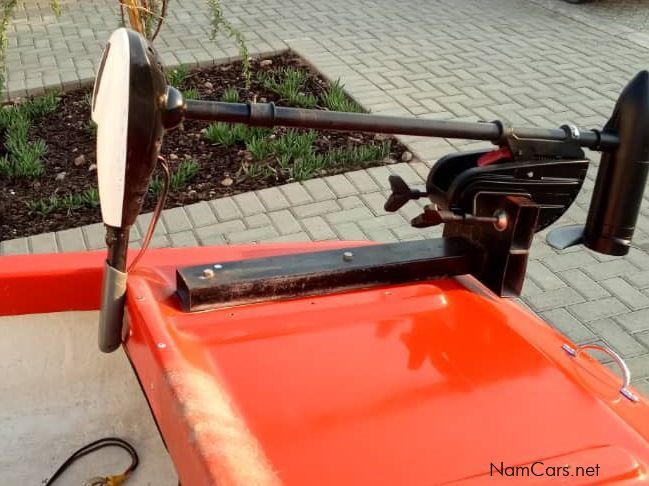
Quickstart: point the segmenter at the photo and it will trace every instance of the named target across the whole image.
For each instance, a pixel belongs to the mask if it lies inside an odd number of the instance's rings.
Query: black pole
[[[254,103],[248,104],[193,100],[186,100],[184,118],[235,123],[241,123],[253,126],[280,126],[347,131],[357,131],[434,137],[485,140],[498,143],[508,136],[524,139],[555,141],[559,142],[567,140],[567,132],[561,128],[548,129],[527,127],[515,128],[506,128],[498,122],[467,122],[434,120],[411,117],[390,116],[305,109],[276,106],[272,103]],[[595,130],[582,130],[575,139],[580,146],[606,151],[615,149],[620,142],[617,134],[610,132],[602,132]]]

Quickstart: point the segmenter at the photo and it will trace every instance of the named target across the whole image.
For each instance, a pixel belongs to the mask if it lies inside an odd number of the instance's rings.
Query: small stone
[[[265,97],[260,97],[259,100],[260,103],[265,103],[267,102],[267,98]]]
[[[271,66],[272,64],[272,60],[268,59],[263,59],[265,60],[260,61],[260,67],[264,67]]]
[[[41,183],[37,181],[33,183],[33,189],[37,190],[40,189],[41,185]]]
[[[88,171],[91,172],[96,170],[97,169],[97,165],[96,164],[92,164],[88,167]]]
[[[413,155],[411,152],[407,151],[406,151],[402,154],[401,159],[402,161],[407,162],[411,161],[413,159]]]
[[[67,172],[61,172],[56,175],[55,180],[60,182],[64,180],[67,174],[65,173]]]
[[[212,88],[213,90],[213,84],[210,82],[208,81],[204,83],[204,87],[211,90]]]
[[[349,136],[348,139],[349,141],[357,143],[361,143],[362,141],[362,139],[355,137]]]
[[[387,140],[389,137],[387,135],[379,133],[378,133],[374,135],[374,139],[378,141],[380,141]]]
[[[233,183],[234,182],[232,178],[228,177],[226,177],[221,181],[221,185],[225,186],[226,187],[231,186]]]
[[[392,158],[388,157],[387,157],[382,160],[382,163],[387,164],[392,164],[396,163],[396,160]]]
[[[179,159],[177,155],[172,153],[172,154],[169,155],[169,159],[174,161]]]
[[[187,192],[188,197],[194,197],[198,195],[197,191],[192,189]]]
[[[86,160],[85,155],[82,154],[80,155],[74,159],[74,165],[78,167],[85,164],[86,162]]]

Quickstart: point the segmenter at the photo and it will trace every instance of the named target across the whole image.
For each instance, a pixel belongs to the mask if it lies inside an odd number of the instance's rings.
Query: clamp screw
[[[202,273],[201,278],[206,279],[212,278],[215,274],[214,270],[210,269],[212,268],[207,268],[202,271]]]
[[[348,262],[353,260],[353,253],[349,251],[347,251],[343,253],[343,260]]]

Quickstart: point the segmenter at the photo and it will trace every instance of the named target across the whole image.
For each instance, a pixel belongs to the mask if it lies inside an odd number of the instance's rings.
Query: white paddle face
[[[121,27],[112,34],[104,51],[99,71],[95,81],[92,104],[92,119],[97,125],[97,162],[98,184],[101,206],[102,217],[105,224],[116,227],[122,227],[122,215],[124,202],[128,128],[129,118],[130,50],[127,30]]]

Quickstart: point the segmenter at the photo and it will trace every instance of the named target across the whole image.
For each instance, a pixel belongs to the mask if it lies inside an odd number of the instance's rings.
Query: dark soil
[[[26,203],[56,194],[80,193],[96,186],[95,155],[95,137],[89,126],[89,88],[62,94],[58,110],[54,113],[34,121],[29,138],[43,138],[49,147],[45,159],[45,174],[35,180],[14,180],[0,179],[0,240],[65,229],[101,221],[99,208],[84,208],[71,211],[63,210],[45,216],[31,210]],[[163,143],[162,154],[167,160],[172,170],[184,159],[194,159],[200,165],[200,171],[194,181],[179,191],[170,193],[165,207],[169,208],[236,194],[289,182],[282,175],[265,179],[250,179],[241,174],[241,165],[249,156],[243,143],[228,148],[215,145],[203,138],[201,131],[209,124],[200,122],[187,121],[181,129],[166,135]],[[255,73],[264,70],[272,70],[285,66],[297,66],[310,72],[306,92],[319,95],[329,84],[293,54],[287,53],[271,58],[272,65],[260,66],[260,60],[253,61],[253,79],[251,89],[245,91],[240,62],[192,71],[180,87],[184,90],[194,88],[199,91],[201,99],[218,100],[226,88],[238,88],[240,100],[273,101],[279,105],[286,104],[275,94],[267,90],[256,81]],[[319,152],[335,148],[377,143],[374,135],[359,133],[344,133],[321,131],[315,144]],[[382,165],[384,161],[328,170],[320,175],[328,175],[373,165]],[[390,159],[399,160],[405,148],[393,139]],[[154,196],[149,196],[142,211],[152,210],[155,203]],[[221,183],[229,177],[233,183],[227,187]]]

